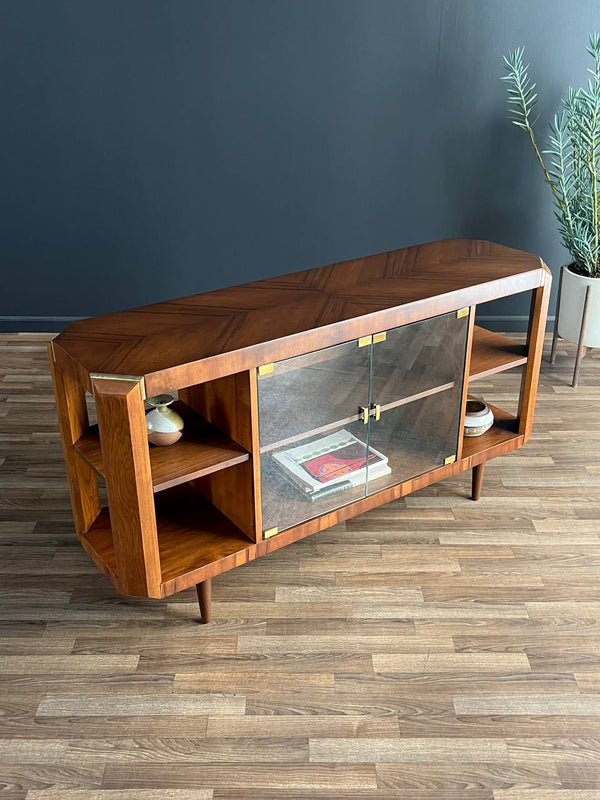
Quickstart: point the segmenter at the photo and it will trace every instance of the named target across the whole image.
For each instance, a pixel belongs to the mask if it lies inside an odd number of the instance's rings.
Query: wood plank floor
[[[525,449],[488,464],[483,497],[477,504],[468,499],[469,474],[460,475],[240,568],[214,581],[214,623],[201,627],[193,590],[163,601],[119,598],[80,548],[73,531],[45,352],[47,334],[0,335],[0,797],[12,800],[224,800],[400,798],[422,800],[590,800],[600,793],[600,350],[584,358],[578,391],[569,387],[575,347],[561,342],[555,368],[544,362],[534,437]],[[473,393],[514,412],[519,374],[507,373],[474,384]]]

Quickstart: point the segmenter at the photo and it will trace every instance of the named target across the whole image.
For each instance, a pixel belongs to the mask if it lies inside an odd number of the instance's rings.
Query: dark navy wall
[[[524,136],[505,120],[501,54],[525,43],[542,96],[542,119],[547,119],[568,85],[585,80],[585,45],[589,32],[600,29],[600,5],[593,0],[2,0],[0,32],[2,119],[0,126],[1,317],[22,329],[61,327],[65,319],[100,313],[434,239],[457,236],[488,238],[541,254],[554,269],[566,260],[556,234],[551,202]],[[485,312],[501,318],[501,328],[527,312],[522,303],[502,301]]]

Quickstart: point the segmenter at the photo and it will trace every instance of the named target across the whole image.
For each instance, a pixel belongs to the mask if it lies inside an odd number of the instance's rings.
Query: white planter
[[[566,267],[563,271],[558,327],[559,336],[571,342],[578,343],[579,339],[583,309],[587,286],[591,286],[587,325],[583,343],[586,347],[600,348],[600,278],[591,278],[576,274]]]

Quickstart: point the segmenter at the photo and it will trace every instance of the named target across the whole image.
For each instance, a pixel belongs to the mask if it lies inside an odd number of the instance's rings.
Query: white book
[[[343,429],[337,432],[302,445],[275,453],[273,457],[279,465],[300,488],[308,494],[327,492],[343,488],[350,488],[364,482],[367,474],[366,455],[367,445],[347,430]],[[391,472],[387,457],[380,452],[371,447],[369,451],[368,475],[371,480]]]

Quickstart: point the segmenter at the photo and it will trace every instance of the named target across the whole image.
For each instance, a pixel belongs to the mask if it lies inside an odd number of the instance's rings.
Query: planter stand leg
[[[204,624],[210,622],[212,618],[212,586],[210,578],[196,585],[199,604],[200,608],[201,620]]]
[[[486,462],[477,465],[472,468],[472,495],[471,493],[472,500],[479,500],[481,493]]]
[[[556,349],[558,338],[558,323],[560,310],[563,276],[565,267],[563,265],[560,272],[557,300],[555,316],[554,326],[550,359],[550,363],[554,365],[556,358]]]
[[[577,387],[581,360],[587,352],[588,348],[585,347],[583,343],[587,326],[589,310],[590,291],[591,287],[587,285],[583,309],[580,332],[576,359],[572,383],[573,388]]]

